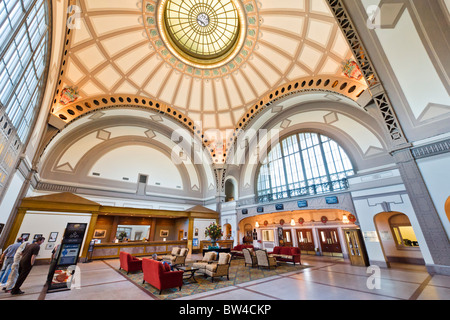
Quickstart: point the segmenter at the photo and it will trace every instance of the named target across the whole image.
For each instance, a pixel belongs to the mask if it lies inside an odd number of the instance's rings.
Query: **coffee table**
[[[190,267],[186,266],[181,266],[175,265],[174,267],[175,269],[184,271],[183,275],[183,279],[184,281],[193,280],[193,282],[197,283],[197,281],[195,278],[195,272],[199,270],[199,268]]]

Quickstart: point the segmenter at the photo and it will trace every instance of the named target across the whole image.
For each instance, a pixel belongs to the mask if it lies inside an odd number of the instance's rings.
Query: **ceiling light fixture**
[[[342,218],[342,222],[346,224],[348,224],[350,222],[346,214],[344,214]]]

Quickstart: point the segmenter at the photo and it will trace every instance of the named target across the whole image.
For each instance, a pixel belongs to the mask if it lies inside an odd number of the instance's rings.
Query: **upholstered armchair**
[[[183,284],[183,271],[171,271],[170,267],[168,264],[158,261],[146,258],[143,258],[142,265],[143,274],[144,274],[143,280],[143,284],[146,282],[156,288],[160,290],[159,295],[165,289],[179,287],[180,291]]]
[[[162,257],[162,261],[166,261],[170,263],[172,265],[185,265],[187,254],[188,256],[189,249],[187,248],[173,248],[173,249],[170,255],[166,255]]]
[[[119,257],[120,263],[119,270],[122,269],[128,272],[126,273],[129,274],[129,272],[140,271],[142,270],[142,260],[133,256],[129,253],[122,251],[120,251]]]
[[[265,250],[257,250],[255,253],[257,259],[257,263],[259,267],[266,267],[270,269],[272,267],[277,267],[277,261],[275,257],[268,255],[267,251]]]
[[[247,266],[247,264],[251,265],[251,267],[253,267],[257,266],[257,259],[255,254],[253,250],[248,248],[243,248],[242,251],[244,256],[245,262],[245,266]]]
[[[231,254],[229,253],[219,253],[219,258],[217,262],[215,263],[210,264],[206,265],[205,275],[212,277],[211,278],[212,283],[214,281],[214,277],[218,277],[227,276],[228,281],[229,279],[229,271],[231,259]]]
[[[217,253],[213,251],[209,252],[206,252],[202,260],[198,260],[197,262],[194,262],[192,266],[199,269],[199,272],[206,274],[206,266],[209,264],[213,263],[216,259]]]

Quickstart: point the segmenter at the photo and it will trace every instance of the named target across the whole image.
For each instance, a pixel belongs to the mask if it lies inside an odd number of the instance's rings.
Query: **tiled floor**
[[[303,270],[232,286],[183,298],[185,300],[333,300],[450,300],[450,277],[437,275],[433,277],[427,273],[424,267],[418,266],[397,265],[390,269],[379,269],[378,277],[366,268],[352,266],[346,261],[338,258],[303,256],[302,263],[312,267]],[[43,287],[48,270],[48,266],[36,265],[22,287],[25,294],[15,297],[0,290],[0,300],[132,300],[153,300],[152,296],[117,272],[120,261],[116,260],[97,261],[79,264],[80,284],[79,288],[55,293],[46,293]],[[379,287],[371,288],[373,284],[379,284]],[[193,261],[199,257],[192,257]]]

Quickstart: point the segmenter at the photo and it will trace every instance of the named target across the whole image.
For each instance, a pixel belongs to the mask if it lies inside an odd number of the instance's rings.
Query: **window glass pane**
[[[47,2],[43,0],[20,0],[5,0],[0,2],[0,48],[2,55],[0,62],[0,101],[5,107],[6,116],[10,119],[22,142],[24,142],[29,132],[32,121],[38,110],[38,104],[43,93],[42,81],[44,77],[49,35],[48,28]]]
[[[263,200],[268,201],[287,197],[298,196],[306,194],[317,194],[328,192],[341,190],[347,188],[346,177],[353,174],[353,168],[350,160],[343,149],[334,141],[328,137],[320,135],[316,133],[299,133],[286,138],[269,152],[261,167],[257,182],[258,196],[265,195]]]

